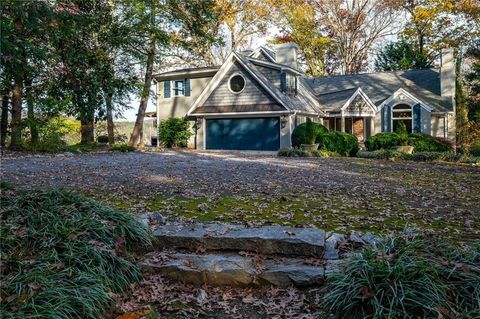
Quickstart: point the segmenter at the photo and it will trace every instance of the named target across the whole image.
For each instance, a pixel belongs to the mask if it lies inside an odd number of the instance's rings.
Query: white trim
[[[241,73],[237,72],[235,73],[229,77],[228,81],[228,85],[227,85],[229,90],[232,94],[236,94],[237,95],[243,92],[247,84],[245,77],[241,74]],[[236,76],[240,76],[243,79],[244,83],[244,85],[242,89],[238,92],[233,91],[231,88],[231,83],[230,83],[232,78]]]
[[[395,92],[390,97],[377,107],[377,112],[381,111],[383,108],[385,106],[391,102],[397,97],[401,94],[403,94],[418,104],[420,104],[422,108],[424,108],[426,111],[431,112],[433,108],[415,96],[404,89],[400,88]]]
[[[358,113],[345,112],[345,110],[353,101],[359,94],[371,109],[373,112],[373,117],[377,111],[377,109],[373,102],[370,99],[363,91],[360,87],[352,94],[352,95],[342,107],[341,110],[341,115],[344,116],[353,116],[350,114],[362,114],[360,115],[352,115],[355,116],[364,116],[371,113],[365,113],[367,114],[361,113],[362,112]]]
[[[210,113],[199,113],[194,115],[197,116],[204,116],[202,117],[211,116],[223,116],[240,115],[238,116],[245,115],[260,115],[264,114],[265,115],[276,115],[289,114],[292,112],[288,111],[260,111],[256,112],[230,112]]]
[[[249,57],[251,57],[255,58],[255,59],[259,57],[260,53],[264,53],[271,62],[276,63],[275,59],[270,54],[266,49],[261,46],[262,47],[260,47],[256,49],[251,53],[250,53]]]
[[[277,62],[270,62],[262,60],[257,59],[250,56],[246,58],[252,63],[255,64],[260,65],[274,69],[276,69],[282,71],[289,71],[289,73],[293,73],[297,75],[301,75],[304,74],[286,65],[275,63]]]
[[[225,62],[220,69],[215,75],[197,99],[187,113],[187,116],[190,116],[193,111],[206,101],[206,100],[224,77],[228,70],[233,66],[235,61],[238,61],[263,88],[274,98],[277,102],[288,110],[291,110],[284,102],[281,98],[259,79],[257,75],[238,57],[236,53],[232,51]]]
[[[213,68],[207,69],[202,69],[198,70],[194,69],[188,70],[175,70],[158,73],[154,74],[153,77],[156,81],[164,81],[165,79],[184,78],[185,78],[185,76],[193,78],[196,76],[218,72],[219,68],[211,67]]]
[[[413,110],[413,106],[410,106],[406,104],[397,104],[393,106],[392,107],[390,111],[391,113],[391,132],[395,132],[394,129],[394,125],[393,127],[394,120],[400,120],[404,121],[409,120],[411,121],[411,133],[414,133],[414,127]],[[404,111],[412,113],[411,114],[411,117],[394,117],[394,113],[406,112]],[[394,106],[395,107],[400,105],[406,105],[410,108],[408,109],[402,109],[394,110]]]

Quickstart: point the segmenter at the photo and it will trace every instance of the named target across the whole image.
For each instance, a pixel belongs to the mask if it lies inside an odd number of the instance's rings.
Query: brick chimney
[[[296,70],[298,70],[298,63],[297,59],[298,53],[298,46],[294,43],[289,42],[291,43],[287,43],[276,45],[275,47],[276,61],[277,63],[286,65]]]
[[[440,83],[441,85],[441,97],[447,97],[451,98],[452,103],[454,103],[456,83],[456,69],[454,57],[454,52],[452,48],[442,49],[441,56]]]

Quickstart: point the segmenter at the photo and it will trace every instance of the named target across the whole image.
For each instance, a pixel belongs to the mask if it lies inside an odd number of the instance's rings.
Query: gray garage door
[[[233,150],[262,150],[275,151],[279,149],[280,140],[279,136],[280,130],[279,118],[244,118],[240,119],[206,119],[206,149]]]

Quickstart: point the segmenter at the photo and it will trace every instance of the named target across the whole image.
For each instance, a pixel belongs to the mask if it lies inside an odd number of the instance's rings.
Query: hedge
[[[278,152],[277,156],[284,157],[325,157],[323,158],[332,157],[336,157],[341,156],[337,153],[326,150],[321,150],[309,151],[299,148],[281,148]]]
[[[414,152],[445,152],[454,151],[454,146],[450,140],[438,138],[422,133],[413,133],[408,135],[407,144],[414,147]],[[384,149],[391,149],[401,144],[401,136],[396,133],[388,133],[380,133],[370,137],[365,141],[365,145],[368,151],[374,151]]]
[[[396,133],[381,133],[374,135],[367,138],[365,142],[365,147],[366,145],[367,150],[372,151],[383,149],[389,149],[399,145],[400,143],[400,136]]]
[[[475,142],[470,146],[469,151],[471,155],[476,157],[480,157],[480,141],[476,141],[478,142]]]
[[[309,142],[307,139],[306,133],[307,123],[302,123],[304,124],[301,124],[295,128],[292,134],[292,146],[295,147],[300,147],[302,143],[303,144],[308,144]],[[328,129],[324,126],[320,124],[316,123],[313,123],[316,131],[317,138],[317,140],[319,135],[323,134],[328,133]]]
[[[414,146],[414,152],[447,152],[451,150],[448,146],[443,143],[438,139],[430,135],[423,133],[414,133],[409,135],[408,141],[408,145]]]
[[[357,138],[351,134],[335,131],[333,131],[328,133],[319,135],[317,138],[317,143],[319,143],[321,149],[330,151],[331,152],[335,152],[343,156],[355,156],[359,150],[359,144]]]

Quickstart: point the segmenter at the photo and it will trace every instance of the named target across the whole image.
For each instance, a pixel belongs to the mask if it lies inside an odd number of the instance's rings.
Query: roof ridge
[[[434,67],[430,68],[412,69],[402,70],[390,71],[372,72],[358,73],[354,74],[334,75],[327,76],[321,77],[304,77],[310,80],[323,79],[335,78],[342,77],[347,77],[362,76],[366,75],[385,74],[394,74],[403,72],[415,72],[431,70],[439,70],[439,68],[435,68]]]

